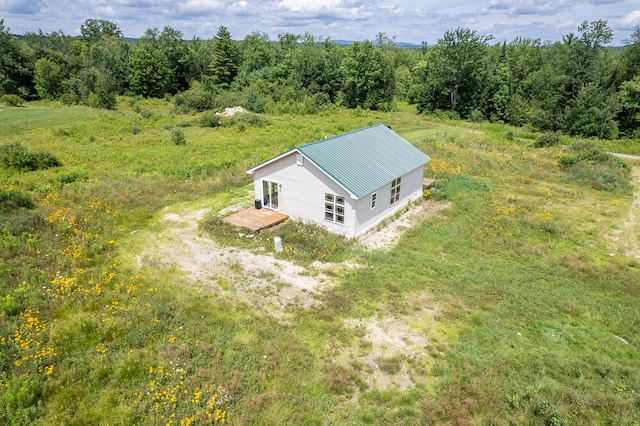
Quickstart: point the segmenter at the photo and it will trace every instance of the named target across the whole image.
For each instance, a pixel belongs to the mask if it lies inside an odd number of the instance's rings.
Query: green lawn
[[[560,147],[532,149],[535,132],[494,124],[445,121],[418,115],[409,106],[392,113],[339,110],[304,116],[268,116],[266,126],[237,123],[215,128],[200,128],[196,116],[176,115],[167,102],[121,99],[117,111],[30,104],[21,108],[0,107],[0,146],[17,142],[31,151],[48,151],[61,161],[62,167],[23,172],[0,166],[0,298],[0,424],[207,424],[224,421],[229,424],[540,424],[640,424],[640,263],[615,237],[617,230],[633,234],[639,227],[628,223],[635,191],[628,185],[629,169],[604,155],[579,156],[591,149],[634,153],[630,143],[598,142],[574,153],[567,138]],[[193,273],[138,257],[149,242],[166,240],[164,215],[206,206],[215,212],[239,202],[250,202],[248,168],[294,146],[379,122],[386,123],[432,158],[424,173],[438,180],[427,201],[452,205],[406,231],[398,244],[386,252],[373,250],[290,223],[277,231],[292,242],[290,251],[273,256],[331,279],[313,307],[288,309],[285,321],[252,304],[194,283]],[[270,253],[270,232],[251,240],[224,226],[212,213],[201,230],[223,247],[259,254]],[[265,279],[283,287],[275,275],[245,276],[242,266],[231,266],[228,275],[206,278],[224,290],[238,288],[245,281]],[[178,147],[170,141],[172,128],[183,130],[187,144]],[[34,210],[10,204],[23,195],[33,199]],[[408,350],[385,353],[376,337]],[[559,160],[571,154],[580,161],[560,168]],[[299,239],[299,234],[317,232],[313,237]]]

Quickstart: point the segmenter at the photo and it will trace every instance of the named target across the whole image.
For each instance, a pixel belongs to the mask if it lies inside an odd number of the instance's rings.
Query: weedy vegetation
[[[572,140],[541,142],[534,131],[483,122],[472,123],[418,115],[404,104],[391,113],[336,109],[303,116],[253,114],[219,122],[206,110],[216,107],[194,92],[181,103],[203,105],[176,112],[167,101],[120,98],[115,111],[37,104],[1,107],[0,177],[0,423],[9,425],[90,424],[132,425],[247,424],[637,424],[640,420],[640,279],[639,254],[621,251],[610,236],[627,220],[634,198],[630,166],[605,153],[630,142]],[[424,174],[438,180],[426,199],[451,202],[451,207],[407,230],[397,245],[386,250],[367,250],[313,226],[291,222],[249,238],[220,221],[219,211],[251,182],[245,170],[293,146],[383,121],[431,157]],[[332,275],[333,285],[323,290],[318,305],[293,310],[289,321],[282,322],[248,305],[183,284],[176,271],[161,265],[136,266],[137,246],[131,242],[136,231],[160,229],[163,208],[209,197],[219,200],[201,231],[224,247],[262,252],[306,266],[315,262],[359,265]],[[353,321],[371,320],[399,322],[428,342],[411,355],[369,353],[374,345]],[[405,387],[383,386],[368,379],[376,375],[406,375]],[[273,236],[281,236],[286,250],[273,254]],[[229,277],[219,278],[222,289],[234,286]]]

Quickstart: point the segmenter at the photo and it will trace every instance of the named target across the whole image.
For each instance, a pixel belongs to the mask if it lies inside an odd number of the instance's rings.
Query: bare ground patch
[[[190,286],[207,290],[229,299],[229,303],[244,302],[262,311],[281,319],[286,319],[286,313],[296,308],[307,308],[318,303],[317,295],[325,288],[333,284],[332,280],[320,271],[313,271],[286,261],[276,259],[272,256],[229,247],[222,247],[209,238],[200,234],[198,230],[198,223],[211,210],[207,208],[186,208],[178,213],[165,213],[162,217],[160,225],[162,229],[157,232],[146,231],[138,233],[134,237],[144,239],[144,248],[137,258],[138,267],[150,267],[156,269],[175,270],[184,282]]]
[[[412,227],[420,221],[437,214],[451,205],[451,202],[442,203],[426,200],[411,205],[401,213],[398,217],[394,217],[384,222],[373,230],[360,237],[359,242],[369,248],[385,250],[391,248],[396,245],[404,231]]]
[[[317,262],[306,268],[284,260],[277,259],[270,255],[232,247],[224,247],[199,232],[198,224],[211,210],[202,203],[198,206],[186,204],[165,209],[158,224],[131,236],[137,240],[142,248],[136,258],[138,268],[146,267],[161,273],[171,270],[183,284],[212,292],[228,299],[230,303],[244,302],[262,312],[284,320],[292,309],[311,307],[320,303],[318,295],[335,282],[323,272],[328,270],[334,273],[340,269],[360,266],[348,263],[337,265]],[[398,216],[389,220],[360,240],[362,244],[375,249],[387,249],[395,245],[403,232],[420,220],[438,213],[450,204],[425,201],[412,205]],[[228,209],[244,207],[243,202]]]
[[[416,378],[423,382],[428,379],[430,369],[436,359],[443,356],[446,346],[446,339],[440,331],[437,319],[439,314],[437,306],[430,301],[427,294],[412,294],[406,298],[411,300],[407,315],[400,316],[386,316],[345,320],[345,326],[353,331],[358,337],[352,345],[333,348],[333,361],[353,370],[373,389],[384,390],[392,388],[402,391],[412,388],[416,383]]]

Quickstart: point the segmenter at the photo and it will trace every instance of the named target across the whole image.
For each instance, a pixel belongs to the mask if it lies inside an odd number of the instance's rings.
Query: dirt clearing
[[[179,285],[187,286],[193,289],[210,292],[225,299],[228,304],[241,303],[253,307],[257,315],[268,315],[284,323],[288,322],[293,311],[312,307],[321,303],[318,296],[336,283],[325,271],[339,272],[340,269],[361,267],[352,263],[337,264],[315,263],[307,268],[276,258],[270,254],[231,247],[223,247],[199,231],[198,224],[212,210],[203,202],[196,204],[183,204],[165,209],[158,222],[143,230],[131,235],[141,248],[136,258],[138,268],[145,269],[148,273],[172,278]],[[352,368],[371,388],[384,389],[392,387],[402,390],[415,386],[414,377],[425,377],[424,369],[442,354],[443,346],[439,341],[446,341],[437,334],[436,310],[426,295],[412,295],[407,303],[409,307],[406,315],[395,317],[389,316],[345,320],[344,327],[353,330],[357,338],[353,345],[328,348],[332,354],[328,361]],[[388,249],[395,245],[404,231],[419,221],[436,214],[449,205],[426,201],[415,204],[359,241],[372,249]]]
[[[260,312],[265,312],[283,320],[292,309],[310,307],[319,303],[318,294],[336,283],[323,271],[357,267],[352,264],[314,264],[307,268],[276,258],[269,254],[231,247],[223,247],[199,231],[198,224],[211,210],[201,202],[196,205],[187,203],[165,209],[158,223],[132,236],[142,248],[140,253],[136,256],[138,268],[148,267],[156,271],[171,270],[184,285],[205,290],[226,298],[232,303],[241,302],[252,306]],[[389,249],[395,245],[404,231],[419,221],[436,214],[450,204],[423,201],[412,205],[398,216],[389,220],[375,230],[365,235],[359,242],[373,249]]]

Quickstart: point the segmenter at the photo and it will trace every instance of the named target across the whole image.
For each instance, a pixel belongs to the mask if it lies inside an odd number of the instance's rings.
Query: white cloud
[[[589,0],[587,1],[589,4],[598,5],[605,5],[621,3],[625,2],[627,0]]]
[[[639,0],[371,0],[211,0],[87,0],[70,3],[66,0],[0,0],[0,17],[14,34],[40,30],[47,33],[60,30],[68,34],[77,34],[80,26],[86,19],[106,19],[115,23],[127,37],[141,37],[147,29],[169,26],[182,32],[186,40],[196,36],[209,40],[221,25],[228,27],[234,38],[241,39],[255,31],[261,31],[276,39],[278,34],[289,32],[299,34],[308,33],[333,39],[354,40],[372,39],[381,31],[398,41],[419,43],[423,40],[433,45],[446,31],[465,26],[484,35],[492,34],[497,40],[512,40],[517,36],[550,40],[561,40],[563,35],[576,31],[579,24],[586,20],[607,19],[614,33],[614,45],[629,37],[634,26],[640,24]]]
[[[179,13],[190,14],[197,14],[208,13],[213,12],[218,10],[225,4],[217,0],[188,0],[181,2],[176,2],[175,6]]]
[[[631,26],[633,26],[640,25],[640,10],[633,10],[624,16],[621,21],[626,25]]]
[[[348,19],[361,20],[371,16],[374,6],[361,1],[347,0],[316,0],[312,2],[301,0],[281,0],[278,4],[279,11],[286,14],[308,18],[313,18],[325,16],[343,20]]]
[[[539,0],[489,0],[489,10],[506,11],[510,16],[531,15],[546,15],[550,16],[566,10],[572,5],[568,0],[551,1]]]

